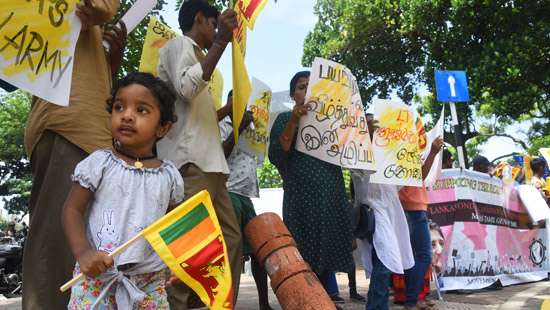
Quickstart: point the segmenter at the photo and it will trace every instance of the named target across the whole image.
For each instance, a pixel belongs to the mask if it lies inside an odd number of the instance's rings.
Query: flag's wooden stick
[[[133,243],[139,239],[143,234],[141,231],[140,233],[136,235],[122,245],[117,248],[112,252],[108,255],[111,257],[115,257],[121,253],[128,247]],[[85,276],[82,272],[80,274],[76,276],[72,279],[64,284],[64,285],[60,287],[60,291],[63,292],[67,291],[69,289],[74,285],[78,283],[83,280],[84,280]]]

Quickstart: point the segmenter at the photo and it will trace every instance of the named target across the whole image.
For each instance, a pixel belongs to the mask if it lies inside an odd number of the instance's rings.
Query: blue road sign
[[[466,76],[465,71],[449,71],[435,70],[435,76],[437,101],[444,102],[464,102],[469,101],[469,96]]]

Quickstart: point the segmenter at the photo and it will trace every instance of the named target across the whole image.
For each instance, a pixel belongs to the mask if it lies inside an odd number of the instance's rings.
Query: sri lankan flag
[[[235,2],[234,7],[237,17],[238,24],[233,33],[232,44],[232,70],[233,92],[232,119],[235,143],[238,142],[239,129],[252,89],[251,83],[247,71],[244,59],[246,52],[247,28],[252,30],[257,17],[267,2],[267,0],[239,0]]]
[[[195,291],[200,298],[210,309],[232,309],[232,281],[226,247],[219,223],[212,205],[210,197],[207,191],[201,191],[150,226],[144,230],[143,234],[160,257],[178,278]]]
[[[267,0],[240,0],[236,2],[235,8],[238,14],[242,16],[244,20],[248,27],[252,30],[254,27],[255,21],[257,17],[267,3]]]
[[[416,129],[419,139],[418,143],[420,152],[424,151],[428,143],[425,128],[423,124],[422,119],[420,114],[418,114],[416,122]]]

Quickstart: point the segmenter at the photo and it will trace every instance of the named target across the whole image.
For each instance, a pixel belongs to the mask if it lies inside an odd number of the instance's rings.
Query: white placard
[[[537,222],[541,220],[550,219],[550,210],[547,204],[539,191],[534,186],[530,185],[521,185],[517,188],[520,198],[528,212],[533,222]]]
[[[332,61],[316,57],[313,63],[308,87],[305,102],[310,108],[309,112],[301,118],[296,146],[297,150],[324,161],[346,168],[369,170],[375,170],[372,147],[367,125],[367,121],[356,80],[351,72],[347,67]]]
[[[410,106],[388,100],[383,100],[379,99],[375,101],[374,112],[374,118],[379,121],[379,128],[374,134],[373,141],[374,157],[376,161],[377,172],[371,176],[370,182],[377,183],[410,186],[422,186],[422,173],[421,160],[418,142],[418,136],[415,125],[413,121],[413,112]]]
[[[0,1],[0,78],[12,84],[52,103],[63,106],[67,106],[69,102],[74,60],[74,54],[81,27],[81,22],[75,14],[75,7],[79,0],[65,0],[64,12],[60,11],[58,6],[50,1],[5,1]]]

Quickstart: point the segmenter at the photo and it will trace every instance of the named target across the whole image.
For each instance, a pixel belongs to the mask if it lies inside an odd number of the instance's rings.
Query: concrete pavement
[[[446,310],[473,310],[494,309],[505,310],[534,309],[550,310],[550,283],[546,281],[539,282],[506,287],[500,290],[481,290],[471,294],[443,294],[443,301],[437,301],[437,309]],[[241,283],[238,302],[236,310],[253,310],[258,309],[256,288],[253,279],[250,275],[242,274]],[[342,308],[348,310],[364,310],[366,305],[349,301],[347,282],[347,275],[338,273],[337,278],[339,284],[340,294],[346,301]],[[17,310],[21,309],[21,298],[16,298],[8,299],[0,297],[0,310]],[[357,284],[359,293],[366,296],[369,283],[369,280],[365,278],[363,270],[357,270]],[[270,303],[273,308],[277,310],[282,309],[278,303],[276,297],[270,289]],[[403,307],[391,304],[390,309],[403,309]],[[544,302],[546,307],[541,308]]]

